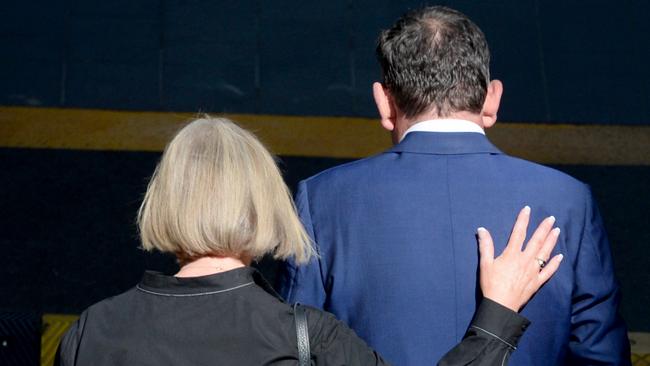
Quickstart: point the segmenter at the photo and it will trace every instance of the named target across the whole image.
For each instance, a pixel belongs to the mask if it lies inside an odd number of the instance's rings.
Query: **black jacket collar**
[[[137,286],[140,290],[153,294],[175,296],[187,296],[218,293],[227,291],[254,284],[256,284],[270,294],[280,299],[281,298],[272,287],[257,270],[251,267],[242,267],[228,271],[205,276],[195,277],[175,277],[152,271],[146,271],[141,281]]]

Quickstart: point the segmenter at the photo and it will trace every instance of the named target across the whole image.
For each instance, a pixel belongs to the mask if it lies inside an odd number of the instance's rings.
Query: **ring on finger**
[[[544,268],[547,264],[548,262],[545,260],[538,257],[535,258],[540,268],[540,270]]]

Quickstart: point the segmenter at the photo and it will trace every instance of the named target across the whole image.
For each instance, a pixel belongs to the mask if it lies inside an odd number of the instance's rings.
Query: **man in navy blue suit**
[[[532,223],[553,214],[562,233],[553,254],[564,253],[564,265],[521,311],[532,323],[510,360],[512,365],[617,365],[630,363],[629,346],[624,323],[618,315],[619,291],[614,276],[610,249],[601,217],[586,185],[558,171],[506,155],[488,141],[483,130],[495,124],[503,87],[500,81],[489,79],[489,51],[483,32],[462,13],[443,7],[429,7],[406,14],[380,36],[376,52],[383,71],[383,82],[372,85],[383,128],[390,130],[395,146],[381,154],[327,170],[300,183],[296,199],[303,222],[318,247],[320,257],[302,268],[286,263],[279,288],[288,301],[309,304],[334,313],[390,361],[399,365],[426,365],[439,358],[462,338],[478,303],[476,228],[484,226],[493,233],[497,252],[502,250],[519,209],[528,204],[532,209]]]

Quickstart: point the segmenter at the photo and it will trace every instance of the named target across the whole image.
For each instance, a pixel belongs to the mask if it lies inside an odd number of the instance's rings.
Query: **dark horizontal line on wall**
[[[199,115],[188,113],[120,111],[16,107],[0,107],[0,147],[133,151],[161,151],[172,135],[186,123]],[[491,140],[506,153],[526,159],[547,164],[607,165],[650,165],[650,126],[591,125],[502,123],[487,131]],[[257,134],[275,154],[289,156],[348,158],[360,158],[380,152],[390,146],[390,138],[375,119],[363,118],[233,114],[219,115],[227,117]]]

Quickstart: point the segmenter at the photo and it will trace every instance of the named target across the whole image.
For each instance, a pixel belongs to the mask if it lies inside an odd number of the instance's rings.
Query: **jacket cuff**
[[[529,325],[530,321],[516,312],[493,301],[484,297],[477,310],[470,327],[476,330],[487,334],[495,338],[505,344],[512,349],[516,349],[519,340]]]

